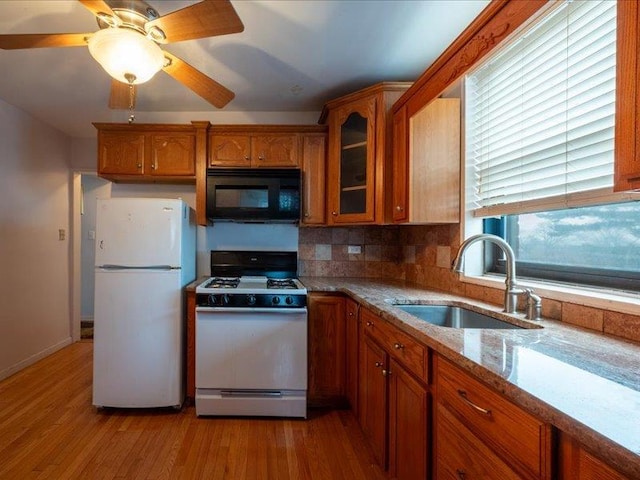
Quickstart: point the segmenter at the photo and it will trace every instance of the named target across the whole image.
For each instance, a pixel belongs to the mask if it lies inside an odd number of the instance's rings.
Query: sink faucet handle
[[[525,288],[524,293],[526,296],[526,311],[525,318],[531,320],[540,320],[541,316],[542,301],[541,297],[534,293],[533,289],[529,288]]]

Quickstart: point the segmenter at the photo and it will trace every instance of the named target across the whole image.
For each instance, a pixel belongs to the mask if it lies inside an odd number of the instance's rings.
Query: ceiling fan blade
[[[78,0],[83,6],[92,12],[96,16],[101,13],[114,17],[115,15],[113,11],[109,5],[105,1],[101,0]]]
[[[128,85],[112,78],[110,93],[109,104],[110,109],[122,110],[127,109],[134,109],[136,102],[136,85]]]
[[[243,24],[229,0],[205,0],[201,2],[184,8],[163,16],[155,20],[146,23],[145,27],[147,31],[152,27],[159,27],[164,33],[166,37],[163,43],[175,42],[241,32],[245,29]]]
[[[165,57],[170,60],[169,64],[163,67],[163,70],[175,79],[183,84],[210,103],[218,108],[222,108],[234,98],[235,94],[222,85],[207,76],[187,63],[175,56],[165,51],[164,52]]]
[[[65,47],[86,46],[88,38],[94,33],[69,33],[67,34],[6,34],[0,35],[0,49],[5,49],[9,50],[14,49],[41,48],[54,47]]]

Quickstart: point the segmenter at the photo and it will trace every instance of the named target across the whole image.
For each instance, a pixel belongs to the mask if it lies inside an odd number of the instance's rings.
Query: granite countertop
[[[446,293],[422,288],[408,282],[353,278],[304,277],[300,279],[310,292],[343,292],[367,308],[416,338],[439,354],[451,360],[529,411],[580,441],[588,449],[631,478],[640,478],[640,345],[552,320],[527,323],[531,326],[544,328],[497,330],[459,329],[434,326],[393,307],[392,303],[441,303],[454,304],[526,325],[522,314],[508,315],[501,312],[501,307]]]

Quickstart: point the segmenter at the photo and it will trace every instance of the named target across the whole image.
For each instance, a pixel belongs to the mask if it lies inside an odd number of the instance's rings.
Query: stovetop
[[[196,287],[196,293],[258,294],[287,294],[291,295],[298,294],[302,294],[306,295],[306,288],[302,285],[300,281],[294,278],[280,279],[275,279],[264,276],[244,276],[240,277],[212,277],[206,280]]]

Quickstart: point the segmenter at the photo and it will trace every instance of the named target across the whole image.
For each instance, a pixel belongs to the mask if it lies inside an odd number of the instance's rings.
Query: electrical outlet
[[[96,232],[93,230],[89,230],[88,233],[88,239],[91,240],[95,240],[95,238]]]
[[[61,241],[65,240],[66,236],[66,232],[65,229],[59,229],[59,240]]]
[[[360,254],[362,253],[362,249],[360,245],[349,245],[347,251],[348,254]]]

